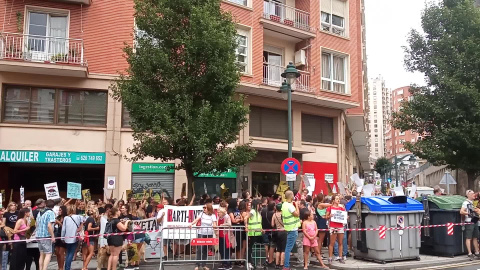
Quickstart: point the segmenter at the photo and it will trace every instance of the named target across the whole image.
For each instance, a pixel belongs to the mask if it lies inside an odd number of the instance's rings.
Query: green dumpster
[[[420,253],[424,254],[440,256],[447,256],[452,257],[458,255],[466,254],[464,231],[462,230],[462,226],[454,226],[454,231],[452,236],[447,235],[447,227],[429,228],[422,228]],[[440,225],[450,223],[462,223],[461,216],[459,212],[463,202],[465,201],[465,197],[457,195],[452,196],[429,196],[416,198],[418,201],[423,202],[425,212],[422,225]]]

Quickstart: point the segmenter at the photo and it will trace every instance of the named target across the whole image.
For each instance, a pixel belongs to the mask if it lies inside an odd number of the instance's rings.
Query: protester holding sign
[[[202,227],[198,231],[198,238],[214,238],[214,232],[213,227],[217,227],[217,218],[214,213],[212,203],[205,204],[203,213],[190,224],[190,228],[195,225]],[[201,262],[197,262],[197,267],[196,265],[195,270],[199,270],[200,267],[203,267],[204,270],[210,270],[206,265],[207,255],[207,245],[202,245],[197,247],[196,256],[196,260]]]
[[[329,256],[328,263],[331,264],[333,259],[332,260],[334,245],[336,240],[338,240],[339,250],[343,250],[344,222],[342,221],[346,222],[346,215],[342,215],[346,212],[344,207],[340,205],[340,198],[338,194],[334,194],[332,197],[332,206],[327,209],[327,219],[330,220],[329,225],[330,235],[329,252]],[[345,262],[342,256],[339,260],[340,263],[344,264]]]

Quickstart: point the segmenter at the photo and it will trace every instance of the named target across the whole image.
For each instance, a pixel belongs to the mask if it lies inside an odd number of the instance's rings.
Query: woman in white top
[[[214,213],[212,203],[207,203],[203,208],[204,210],[202,214],[193,221],[190,225],[190,227],[196,224],[200,221],[199,227],[202,227],[197,231],[199,231],[198,238],[214,238],[214,227],[217,227],[217,218]],[[207,254],[207,250],[208,246],[204,245],[201,246],[197,246],[196,257],[196,261],[202,261],[197,263],[197,267],[195,267],[195,270],[199,270],[200,267],[203,267],[204,270],[210,270],[206,266]]]

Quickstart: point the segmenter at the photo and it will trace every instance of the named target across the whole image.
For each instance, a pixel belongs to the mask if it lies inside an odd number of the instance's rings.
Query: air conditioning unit
[[[298,66],[306,65],[306,54],[305,50],[300,50],[295,52],[295,65]]]

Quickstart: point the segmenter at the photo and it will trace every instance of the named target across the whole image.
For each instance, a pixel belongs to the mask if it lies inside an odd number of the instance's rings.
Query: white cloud
[[[425,85],[423,74],[407,72],[404,67],[404,53],[402,46],[407,46],[407,38],[409,31],[413,28],[421,31],[421,13],[425,6],[425,2],[421,0],[405,0],[401,1],[383,0],[365,0],[366,10],[365,9],[366,17],[368,72],[369,78],[376,78],[380,73],[384,77],[387,87],[393,89],[415,83]]]

